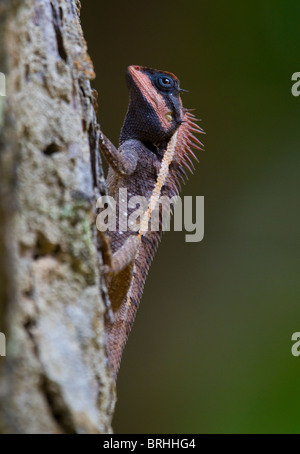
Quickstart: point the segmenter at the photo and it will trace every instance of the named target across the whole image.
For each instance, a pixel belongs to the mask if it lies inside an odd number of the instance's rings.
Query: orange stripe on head
[[[129,66],[128,70],[134,82],[147,101],[153,108],[163,128],[167,131],[169,130],[172,120],[172,116],[170,110],[165,101],[163,95],[159,94],[152,84],[148,76],[142,72],[139,66]]]

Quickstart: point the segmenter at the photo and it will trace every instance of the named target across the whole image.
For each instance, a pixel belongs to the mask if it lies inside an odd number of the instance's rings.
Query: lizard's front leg
[[[138,156],[136,151],[140,145],[140,142],[134,139],[125,141],[121,146],[117,149],[107,137],[100,131],[99,140],[99,146],[102,153],[110,166],[117,173],[122,176],[126,175],[128,176],[132,174],[136,169]]]
[[[99,139],[99,146],[108,163],[113,170],[121,176],[130,176],[135,170],[137,165],[138,155],[136,150],[140,147],[140,142],[136,140],[130,140],[126,141],[117,149],[107,137],[101,132]],[[113,254],[111,252],[109,239],[107,237],[103,232],[99,232],[105,251],[104,258],[105,264],[103,272],[111,277],[121,271],[134,261],[140,241],[137,235],[131,235],[125,242],[122,247]]]

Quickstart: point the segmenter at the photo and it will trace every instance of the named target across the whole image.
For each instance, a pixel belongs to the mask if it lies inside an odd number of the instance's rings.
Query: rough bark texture
[[[110,423],[115,400],[114,387],[107,365],[104,343],[104,309],[99,274],[95,220],[95,202],[99,185],[90,159],[97,151],[97,127],[89,79],[94,78],[93,67],[88,55],[79,20],[79,2],[74,0],[10,0],[1,2],[0,43],[1,70],[7,76],[7,93],[4,117],[1,125],[0,184],[0,280],[0,331],[7,335],[7,357],[0,357],[1,375],[1,389],[0,431],[7,433],[104,433],[111,432]]]

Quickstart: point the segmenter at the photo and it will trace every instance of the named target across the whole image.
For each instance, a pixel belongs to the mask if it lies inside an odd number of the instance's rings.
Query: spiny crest
[[[177,195],[181,187],[179,179],[185,183],[187,176],[185,169],[188,169],[192,174],[195,167],[191,158],[195,159],[198,163],[198,159],[193,152],[192,148],[203,151],[204,146],[200,141],[193,133],[199,133],[204,134],[203,129],[195,122],[198,121],[189,109],[184,109],[184,113],[183,122],[178,129],[177,140],[174,156],[170,172],[169,184],[173,182],[173,189],[175,194]]]

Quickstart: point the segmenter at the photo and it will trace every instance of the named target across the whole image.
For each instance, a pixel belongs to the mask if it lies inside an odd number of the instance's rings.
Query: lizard
[[[126,78],[129,95],[129,104],[119,138],[119,148],[115,147],[101,130],[99,136],[99,147],[109,166],[107,181],[108,194],[116,201],[117,219],[120,204],[119,189],[127,189],[125,204],[133,196],[139,195],[146,198],[148,205],[144,211],[137,231],[122,228],[118,224],[115,231],[108,231],[100,235],[106,249],[105,279],[114,319],[107,317],[106,326],[108,361],[116,381],[124,348],[138,309],[149,268],[159,243],[162,233],[161,222],[158,231],[151,231],[148,224],[161,196],[175,197],[180,192],[180,180],[186,181],[185,168],[192,172],[194,168],[192,158],[197,159],[191,148],[202,150],[203,145],[193,133],[204,133],[198,125],[192,111],[183,107],[180,94],[184,89],[180,88],[179,80],[174,74],[145,67],[132,65],[127,68]],[[126,216],[130,216],[130,208]]]

